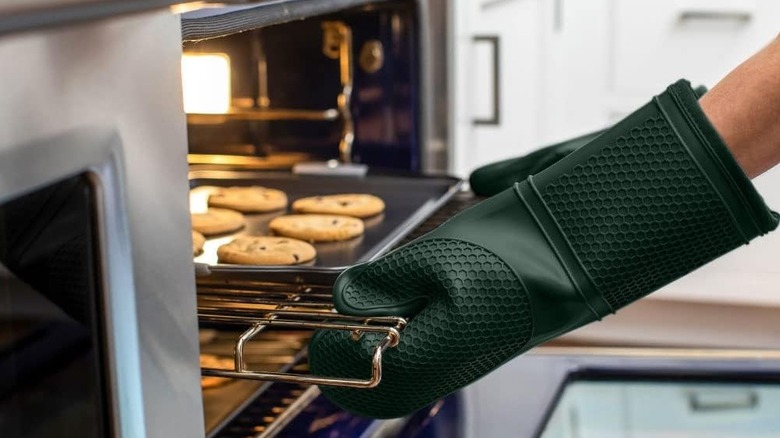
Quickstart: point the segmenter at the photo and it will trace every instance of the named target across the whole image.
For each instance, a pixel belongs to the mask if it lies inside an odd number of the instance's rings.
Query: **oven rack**
[[[386,349],[396,347],[407,321],[400,317],[358,317],[339,314],[334,310],[330,286],[299,285],[259,282],[243,282],[239,284],[223,285],[198,285],[198,316],[200,324],[219,325],[236,325],[247,327],[234,341],[234,369],[201,368],[202,375],[231,378],[359,388],[372,388],[378,385],[382,377],[382,357]],[[246,346],[258,335],[271,327],[338,330],[351,332],[353,341],[359,341],[363,333],[371,332],[385,335],[374,348],[371,359],[371,378],[360,379],[320,376],[288,372],[273,372],[252,370],[247,367],[244,351]]]

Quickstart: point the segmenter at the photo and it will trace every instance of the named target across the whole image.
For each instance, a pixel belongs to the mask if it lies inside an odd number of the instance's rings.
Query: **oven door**
[[[0,436],[50,436],[55,429],[58,436],[168,437],[203,437],[195,288],[187,203],[186,120],[181,107],[181,33],[179,17],[167,9],[147,10],[167,2],[79,2],[52,9],[26,7],[13,17],[0,13],[0,205],[5,212],[0,232],[3,272],[0,282]],[[15,18],[17,26],[46,24],[48,28],[8,34],[4,25]],[[81,128],[99,125],[107,130]]]
[[[45,437],[59,435],[66,430],[71,437],[105,437],[143,422],[140,390],[134,286],[123,195],[121,148],[114,131],[94,128],[68,132],[43,141],[16,146],[0,153],[0,428],[4,437]]]

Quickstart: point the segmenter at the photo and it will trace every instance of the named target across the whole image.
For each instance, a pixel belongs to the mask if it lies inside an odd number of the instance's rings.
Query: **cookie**
[[[242,236],[218,248],[217,255],[221,263],[253,265],[292,265],[306,262],[314,259],[316,255],[316,249],[308,243],[303,241],[287,237],[249,236]]]
[[[287,205],[288,201],[285,193],[279,190],[267,188],[259,186],[249,186],[247,187],[236,187],[216,188],[209,196],[208,201],[208,205],[212,207],[228,208],[245,213],[260,213],[284,209]]]
[[[347,216],[331,215],[308,214],[306,215],[288,215],[275,218],[269,224],[269,229],[279,235],[315,242],[326,242],[347,240],[362,235],[364,231],[364,225],[362,220]]]
[[[205,237],[200,233],[196,231],[192,231],[192,242],[193,256],[199,256],[203,251],[203,246],[205,242]]]
[[[234,370],[234,362],[233,358],[221,357],[210,354],[200,354],[200,366],[204,368],[213,368],[229,370]],[[201,376],[201,385],[203,389],[209,389],[221,386],[231,382],[234,379],[210,376]]]
[[[359,218],[363,218],[375,216],[384,211],[385,205],[382,199],[373,195],[367,194],[339,194],[335,195],[328,195],[303,198],[297,200],[293,203],[292,207],[295,212],[302,213],[331,214],[351,216]]]
[[[192,219],[192,228],[196,231],[206,236],[227,233],[243,228],[245,224],[245,220],[242,214],[236,211],[218,208],[211,208],[205,213],[195,213],[191,215]]]

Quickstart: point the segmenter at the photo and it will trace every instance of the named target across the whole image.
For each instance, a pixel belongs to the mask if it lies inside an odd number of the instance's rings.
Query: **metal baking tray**
[[[310,264],[287,266],[258,266],[222,264],[218,262],[216,252],[218,247],[241,235],[269,235],[268,224],[274,217],[290,213],[289,209],[266,214],[246,215],[247,226],[238,232],[207,239],[204,248],[204,253],[194,259],[199,278],[206,277],[213,281],[218,281],[222,278],[230,282],[261,279],[268,281],[296,282],[307,281],[328,282],[349,266],[374,259],[390,249],[445,203],[461,189],[462,180],[451,177],[379,175],[370,174],[363,177],[297,175],[287,172],[223,170],[192,170],[189,175],[190,189],[190,205],[193,212],[206,211],[208,194],[216,187],[260,185],[281,190],[287,194],[290,204],[301,197],[343,193],[371,193],[385,200],[386,208],[383,214],[365,220],[365,232],[363,236],[343,242],[316,243],[317,259]]]

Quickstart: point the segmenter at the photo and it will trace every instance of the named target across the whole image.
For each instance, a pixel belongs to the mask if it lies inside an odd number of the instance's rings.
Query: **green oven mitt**
[[[492,196],[510,187],[516,182],[524,180],[531,175],[535,175],[592,140],[605,131],[597,131],[559,143],[541,148],[524,156],[512,158],[488,164],[473,171],[469,177],[470,187],[477,195],[486,196]],[[698,99],[707,92],[706,86],[699,86],[693,90]]]
[[[603,134],[543,171],[456,216],[428,234],[376,260],[350,268],[337,279],[333,291],[336,309],[343,314],[363,316],[394,315],[411,318],[397,347],[385,350],[383,380],[373,389],[321,387],[322,392],[340,407],[369,417],[386,418],[406,415],[476,380],[507,361],[541,343],[608,315],[777,226],[778,220],[762,200],[703,113],[688,82],[682,80]],[[380,336],[365,333],[357,342],[346,332],[322,331],[315,333],[309,348],[311,371],[318,375],[360,378],[370,377],[370,355]]]

